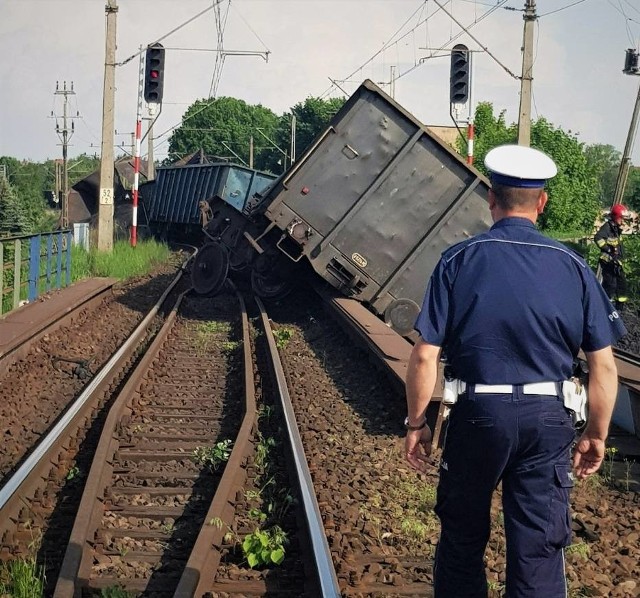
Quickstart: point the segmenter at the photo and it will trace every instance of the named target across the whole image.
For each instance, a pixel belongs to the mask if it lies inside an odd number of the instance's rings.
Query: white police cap
[[[488,152],[484,161],[486,168],[490,171],[492,183],[513,187],[538,188],[544,187],[547,179],[554,177],[557,173],[557,168],[553,160],[546,154],[536,149],[518,145],[504,145],[495,148]]]

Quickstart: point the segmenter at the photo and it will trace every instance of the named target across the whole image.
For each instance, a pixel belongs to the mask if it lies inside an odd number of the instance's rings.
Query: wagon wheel
[[[229,251],[229,263],[230,269],[234,272],[243,272],[249,266],[249,262],[247,259],[246,253],[237,247]]]
[[[292,275],[294,269],[290,260],[278,254],[270,252],[258,256],[251,270],[251,285],[253,290],[258,296],[268,299],[278,299],[282,298],[292,291],[294,286],[294,280]]]
[[[200,249],[195,258],[191,273],[192,286],[197,294],[205,296],[213,296],[221,290],[227,278],[229,267],[229,256],[226,247],[218,243],[208,243]]]
[[[401,335],[406,335],[413,331],[415,322],[420,310],[420,305],[409,299],[397,299],[390,304],[385,311],[384,316],[385,322],[395,331]]]

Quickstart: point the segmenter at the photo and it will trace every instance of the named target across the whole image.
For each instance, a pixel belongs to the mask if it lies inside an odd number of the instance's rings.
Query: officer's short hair
[[[534,208],[545,189],[537,188],[515,187],[493,183],[492,189],[495,196],[496,202],[501,209],[506,210],[514,210],[520,208]]]

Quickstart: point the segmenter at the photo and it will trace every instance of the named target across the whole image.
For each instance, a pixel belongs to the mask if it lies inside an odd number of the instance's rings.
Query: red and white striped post
[[[473,52],[469,51],[469,86],[468,109],[468,117],[467,124],[468,122],[467,141],[467,164],[472,165],[474,160],[474,136],[475,132],[474,127],[474,106],[473,102],[474,88],[473,65],[474,59]]]
[[[132,216],[131,239],[131,246],[136,248],[137,242],[137,218],[138,204],[139,182],[141,144],[142,116],[143,89],[144,81],[144,53],[140,52],[139,80],[137,114],[137,119],[135,131],[134,170],[134,177],[132,193]]]

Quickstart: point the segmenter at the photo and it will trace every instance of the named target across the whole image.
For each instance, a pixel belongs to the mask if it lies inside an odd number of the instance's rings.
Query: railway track
[[[248,474],[247,463],[256,449],[251,431],[258,421],[253,380],[255,364],[251,357],[247,313],[233,315],[228,295],[209,299],[183,296],[110,410],[92,465],[54,595],[58,597],[75,595],[79,592],[119,587],[148,596],[203,596],[215,583],[215,576],[203,574],[215,570],[220,560],[220,545],[227,531],[233,529],[235,494],[243,491]],[[295,417],[287,408],[287,436],[294,434],[293,449],[301,501],[320,587],[324,596],[338,596],[337,582],[299,438],[295,439]],[[282,395],[286,396],[286,387],[270,328],[261,334],[268,340],[270,366]],[[262,595],[266,588],[252,580],[224,581],[225,592]],[[302,575],[291,575],[289,588],[283,576],[278,587],[282,595],[298,595]],[[302,563],[295,553],[287,557],[294,563]],[[263,310],[262,324],[269,325]],[[272,534],[274,526],[262,533]]]
[[[140,363],[139,371],[127,380],[105,423],[105,436],[98,446],[80,509],[66,509],[58,493],[68,478],[71,460],[62,453],[40,476],[59,483],[37,491],[32,499],[19,492],[22,512],[10,516],[13,528],[4,534],[4,559],[13,547],[34,541],[34,523],[53,509],[59,521],[76,521],[64,564],[53,563],[56,596],[95,592],[119,586],[145,596],[264,595],[423,595],[428,596],[433,535],[416,545],[417,528],[407,527],[415,514],[431,522],[428,513],[413,506],[412,487],[419,488],[425,501],[435,484],[435,479],[418,480],[404,466],[396,444],[402,433],[403,395],[362,363],[367,358],[328,323],[306,297],[278,306],[273,313],[274,330],[263,327],[270,319],[253,308],[247,329],[241,332],[240,311],[221,296],[211,300],[186,297]],[[274,530],[277,525],[282,530],[286,557],[281,565],[250,567],[242,544],[258,530]],[[387,359],[386,369],[399,373],[397,343],[377,333],[375,360]],[[230,439],[230,460],[212,467],[215,450]],[[270,362],[276,343],[285,360],[281,366]],[[69,454],[78,451],[80,441],[65,440]],[[255,387],[255,407],[243,391]],[[361,336],[370,324],[361,322],[356,336]],[[297,325],[289,329],[293,311]],[[54,540],[56,529],[45,531]]]
[[[68,537],[68,523],[75,515],[75,504],[73,498],[77,493],[82,474],[78,466],[86,457],[84,450],[91,450],[91,435],[97,434],[101,424],[101,412],[109,402],[111,394],[118,386],[154,331],[155,321],[167,296],[181,282],[182,272],[175,276],[153,308],[100,370],[81,389],[76,398],[69,402],[61,415],[32,448],[28,454],[3,481],[0,491],[0,558],[5,561],[31,554],[34,546],[49,546],[52,536],[56,537],[58,550],[50,550],[44,560],[47,568],[47,578],[55,578],[62,559],[59,551],[60,535]],[[74,319],[74,310],[68,309],[67,320]],[[50,330],[44,328],[38,336],[50,334]],[[55,321],[54,327],[60,326],[63,322]],[[86,304],[76,307],[86,308]]]
[[[231,363],[243,339],[237,329],[238,315],[229,311],[228,298],[201,300],[182,296],[134,374],[123,389],[108,416],[87,483],[79,511],[83,515],[76,520],[55,595],[72,595],[77,587],[97,589],[122,586],[129,590],[172,595],[184,570],[190,549],[203,525],[212,499],[220,484],[225,462],[232,450],[249,451],[247,434],[240,443],[238,437],[243,411],[250,420],[255,418],[255,407],[251,406],[251,391],[243,398],[243,384],[237,380]]]

